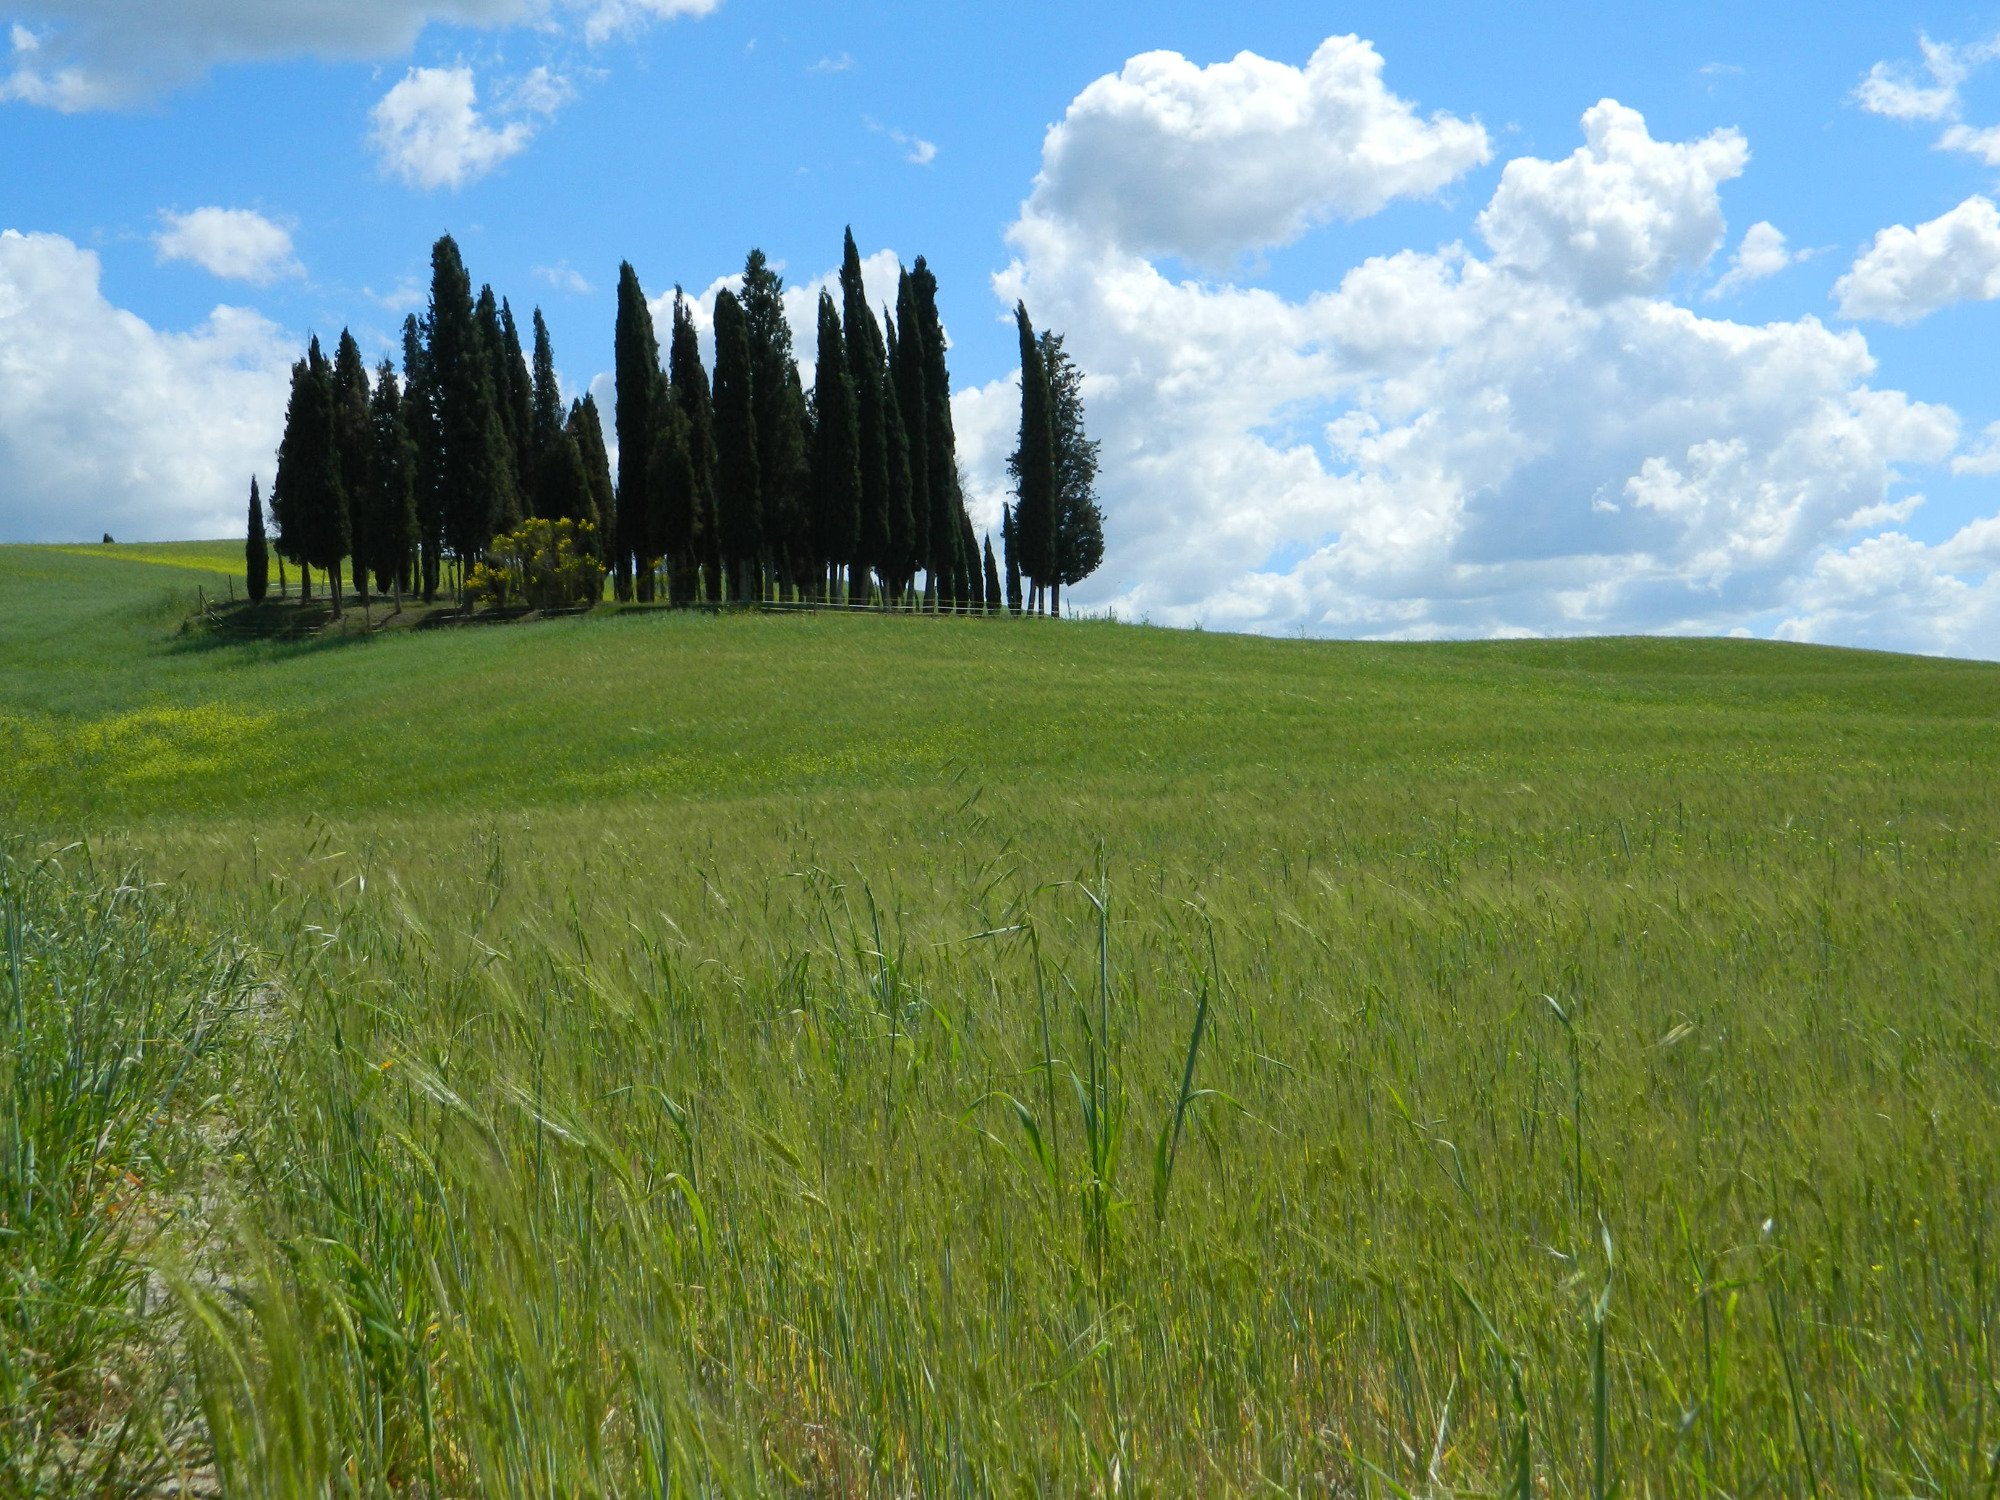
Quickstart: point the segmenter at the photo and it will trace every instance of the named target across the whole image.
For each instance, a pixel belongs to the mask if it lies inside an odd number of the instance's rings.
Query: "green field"
[[[1646,640],[1374,646],[1011,620],[618,614],[499,629],[244,644],[181,626],[230,553],[207,550],[0,548],[0,816],[8,825],[0,972],[0,1494],[217,1493],[236,1495],[1988,1495],[2000,1493],[1999,1226],[2000,667],[1766,644]]]

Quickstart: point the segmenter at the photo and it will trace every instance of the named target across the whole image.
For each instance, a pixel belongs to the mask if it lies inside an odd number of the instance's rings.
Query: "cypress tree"
[[[819,305],[814,410],[813,482],[815,552],[827,576],[829,598],[833,597],[837,572],[853,554],[859,531],[860,485],[855,399],[839,316],[830,294],[822,291]]]
[[[538,494],[545,508],[540,514],[543,519],[572,521],[594,524],[595,504],[583,454],[577,440],[564,428],[558,427],[541,449],[538,459]]]
[[[1002,586],[991,536],[989,532],[984,539],[984,600],[985,612],[989,614],[999,613],[1003,606]]]
[[[376,456],[372,511],[367,524],[368,561],[380,592],[394,591],[398,610],[411,581],[411,560],[421,539],[417,505],[418,453],[407,422],[407,408],[392,365],[386,359],[379,367],[369,409]]]
[[[504,423],[512,444],[522,506],[525,513],[531,496],[538,450],[535,439],[534,385],[517,324],[508,302],[503,299],[500,310],[502,334],[502,375],[504,382],[496,381],[496,395],[504,409]]]
[[[1103,516],[1094,491],[1101,445],[1085,434],[1081,372],[1064,350],[1062,335],[1044,331],[1040,339],[1051,398],[1052,439],[1054,448],[1056,533],[1051,606],[1052,613],[1060,613],[1060,588],[1079,583],[1096,571],[1104,556]]]
[[[560,383],[555,368],[550,336],[541,310],[537,307],[533,312],[534,354],[532,374],[531,447],[537,458],[564,432],[565,412],[561,397]],[[545,515],[549,513],[538,508],[534,514]]]
[[[961,540],[955,517],[963,499],[957,464],[945,335],[937,309],[937,282],[925,259],[920,256],[911,271],[912,297],[922,344],[926,422],[927,487],[930,511],[928,567],[935,584],[942,585],[958,572]]]
[[[673,395],[688,425],[687,438],[693,479],[692,504],[693,561],[697,560],[707,573],[709,598],[718,602],[723,595],[721,535],[715,508],[717,461],[713,405],[708,375],[701,359],[699,339],[690,308],[677,287],[669,360]]]
[[[424,600],[431,603],[437,594],[443,545],[443,452],[439,432],[436,391],[425,328],[413,314],[406,319],[403,331],[404,382],[403,417],[415,450],[415,484],[421,588]]]
[[[633,598],[636,572],[638,598],[650,601],[653,591],[650,568],[639,567],[648,539],[658,528],[646,483],[654,420],[654,391],[659,375],[659,350],[651,313],[633,267],[627,261],[621,265],[614,336],[614,360],[616,387],[615,420],[619,449],[617,495],[617,533],[613,545],[613,569],[618,599]]]
[[[584,465],[593,503],[592,520],[597,529],[595,545],[600,561],[608,556],[611,548],[611,534],[616,525],[615,497],[607,446],[604,441],[602,421],[593,395],[587,392],[580,401],[573,403],[566,428],[577,443]]]
[[[734,292],[726,288],[718,294],[715,310],[715,367],[713,397],[717,459],[716,508],[725,565],[736,574],[738,596],[747,603],[752,597],[754,582],[760,575],[764,548],[762,504],[749,329],[742,304]]]
[[[960,594],[969,613],[982,613],[985,605],[983,575],[979,561],[978,541],[968,514],[962,506],[959,511],[960,543],[959,556],[964,560]]]
[[[915,284],[908,270],[899,275],[898,302],[891,340],[890,374],[908,455],[910,530],[907,564],[912,577],[917,569],[930,570],[933,555],[930,456],[930,414],[926,391],[926,341],[916,302]],[[929,592],[936,593],[934,579]]]
[[[1045,362],[1024,303],[1016,304],[1021,357],[1022,413],[1019,443],[1009,467],[1015,478],[1018,501],[1016,512],[1017,548],[1023,572],[1031,583],[1030,612],[1037,608],[1041,589],[1053,582],[1056,546],[1055,462],[1050,391]]]
[[[368,567],[370,559],[370,526],[378,507],[375,438],[370,409],[371,384],[359,347],[349,330],[342,329],[333,368],[335,440],[344,491],[348,501],[349,541],[353,584],[365,612],[368,606]]]
[[[1022,614],[1023,601],[1022,579],[1015,547],[1015,524],[1011,508],[1003,506],[1002,533],[1006,564],[1006,602],[1009,612],[1014,615]]]
[[[658,539],[662,556],[668,559],[670,597],[684,603],[694,601],[697,540],[694,530],[696,511],[695,476],[691,454],[689,419],[679,407],[669,383],[662,377],[656,388],[657,416],[647,482],[662,524]]]
[[[807,498],[810,476],[804,398],[799,378],[793,336],[783,304],[784,283],[759,249],[751,250],[746,260],[741,299],[748,326],[765,552],[786,583],[802,586],[809,547],[800,548],[810,530]]]
[[[269,577],[269,554],[263,510],[256,479],[253,475],[250,491],[246,545],[246,592],[251,604],[261,604],[267,596]]]
[[[885,361],[886,353],[881,330],[867,298],[858,250],[851,228],[846,231],[840,281],[843,297],[843,326],[848,367],[854,392],[859,446],[857,456],[861,486],[859,532],[852,560],[857,574],[851,585],[867,594],[866,570],[883,567],[888,563],[889,515]]]
[[[918,566],[913,509],[913,468],[912,455],[896,387],[891,378],[885,386],[885,422],[887,475],[886,534],[883,562],[884,590],[888,602],[899,602]],[[892,378],[899,356],[895,323],[884,317],[888,347],[886,369]]]
[[[495,431],[484,445],[488,451],[487,461],[505,476],[495,481],[496,504],[491,531],[476,549],[482,554],[492,534],[513,530],[521,520],[523,476],[519,467],[519,416],[511,400],[515,380],[509,366],[519,366],[519,343],[516,337],[511,358],[497,300],[490,285],[483,285],[474,311],[488,386],[488,395]]]

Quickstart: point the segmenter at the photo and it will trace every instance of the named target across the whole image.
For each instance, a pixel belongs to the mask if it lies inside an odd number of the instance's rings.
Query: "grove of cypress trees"
[[[748,328],[765,553],[785,583],[800,587],[807,582],[806,553],[799,546],[808,531],[807,492],[810,480],[804,397],[798,375],[793,335],[783,305],[784,284],[760,249],[752,249],[746,259],[741,297]]]
[[[328,572],[331,598],[337,615],[341,604],[339,565],[347,553],[348,533],[347,503],[336,442],[332,372],[316,337],[310,340],[307,358],[294,366],[292,389],[274,484],[274,507],[280,523],[280,550],[301,564],[302,598],[309,597],[308,569],[316,566]]]
[[[991,536],[989,532],[984,539],[984,610],[990,614],[997,614],[1003,607],[1002,586]]]
[[[882,333],[868,300],[857,246],[851,228],[846,231],[840,280],[843,295],[842,318],[848,368],[854,392],[859,447],[857,456],[861,485],[859,531],[852,559],[856,575],[850,586],[860,589],[863,603],[868,599],[867,571],[887,564],[889,523],[886,352]]]
[[[646,484],[654,421],[654,393],[660,370],[659,349],[650,309],[633,267],[628,261],[621,265],[614,336],[614,365],[616,386],[615,421],[619,448],[617,487],[617,533],[613,543],[613,573],[618,599],[633,598],[636,580],[638,598],[650,601],[653,591],[650,567],[642,566],[647,539],[657,532],[658,525]]]
[[[854,394],[839,316],[829,292],[822,292],[819,304],[814,404],[813,491],[814,513],[813,536],[818,562],[826,574],[829,600],[837,596],[837,571],[853,554],[859,532],[860,491],[859,446]]]
[[[261,604],[267,596],[269,577],[269,552],[262,504],[255,476],[251,481],[246,542],[246,592],[251,604]]]
[[[1056,534],[1055,464],[1052,401],[1043,353],[1024,304],[1019,302],[1016,313],[1021,355],[1022,413],[1019,444],[1009,463],[1015,479],[1018,501],[1015,516],[1017,535],[1016,547],[1022,570],[1031,584],[1030,613],[1038,609],[1042,589],[1053,581],[1055,574]]]
[[[692,530],[699,561],[707,575],[709,599],[719,602],[723,593],[721,535],[715,505],[717,462],[713,404],[708,374],[702,362],[698,334],[687,301],[677,287],[669,357],[669,374],[674,398],[687,423],[687,438],[692,476]]]
[[[370,406],[375,462],[371,512],[366,527],[368,562],[380,592],[394,591],[398,611],[412,578],[412,561],[421,541],[417,502],[418,454],[407,421],[407,408],[392,365],[386,359],[379,367]]]
[[[436,415],[434,435],[439,444],[438,499],[444,546],[456,559],[461,596],[467,574],[508,516],[519,515],[511,452],[499,412],[492,375],[495,363],[472,299],[470,280],[454,240],[447,234],[434,246],[428,363]]]
[[[722,552],[727,569],[735,574],[738,597],[748,603],[759,578],[764,547],[758,437],[755,420],[752,365],[747,321],[742,304],[734,292],[726,288],[717,295],[714,322],[715,348],[713,399],[717,459],[716,506]]]
[[[333,368],[333,392],[335,439],[344,492],[348,499],[349,536],[352,582],[365,612],[368,606],[369,529],[376,509],[376,444],[370,409],[372,386],[358,344],[348,329],[342,329]]]
[[[930,554],[927,565],[935,584],[955,577],[962,563],[957,553],[962,542],[955,518],[963,500],[958,473],[945,338],[937,308],[937,282],[925,259],[920,255],[911,271],[910,278],[917,327],[921,336],[926,427],[927,484],[930,513],[928,535]]]

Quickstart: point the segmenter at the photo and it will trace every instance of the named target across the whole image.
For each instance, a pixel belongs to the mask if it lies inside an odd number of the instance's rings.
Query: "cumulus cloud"
[[[1894,530],[1818,556],[1798,591],[1794,612],[1782,620],[1774,633],[1782,639],[1865,643],[1877,647],[1918,652],[1993,656],[2000,633],[2000,517],[1973,521],[1941,544],[1928,545]]]
[[[0,101],[13,100],[70,112],[122,107],[199,79],[217,64],[306,56],[340,59],[377,59],[404,56],[433,22],[485,27],[573,20],[589,42],[601,42],[655,20],[706,16],[721,0],[336,0],[281,4],[281,0],[74,0],[16,0],[9,58],[0,72]]]
[[[1549,282],[1564,284],[1592,303],[1623,295],[1659,293],[1676,273],[1700,268],[1719,245],[1725,229],[1718,188],[1742,172],[1750,155],[1744,139],[1734,131],[1721,131],[1687,144],[1654,141],[1639,112],[1605,99],[1582,116],[1586,144],[1560,163],[1522,157],[1507,164],[1495,197],[1479,218],[1479,229],[1499,262]]]
[[[1709,300],[1719,300],[1746,286],[1774,275],[1806,257],[1789,249],[1785,235],[1769,222],[1758,222],[1746,232],[1728,268],[1706,295]]]
[[[1867,112],[1902,121],[1937,121],[1957,116],[1961,86],[1976,68],[1996,54],[1992,41],[1968,47],[1933,42],[1928,36],[1919,36],[1922,64],[1915,68],[1904,62],[1875,62],[1856,90],[1856,99]]]
[[[1302,69],[1249,54],[1203,68],[1170,51],[1133,57],[1120,73],[1091,83],[1048,134],[1030,213],[1096,232],[1105,242],[1142,255],[1171,255],[1209,266],[1222,266],[1244,253],[1291,242],[1318,224],[1373,214],[1395,198],[1432,195],[1490,157],[1484,128],[1444,113],[1426,118],[1383,85],[1383,59],[1371,44],[1350,35],[1329,39]]]
[[[1638,113],[1606,100],[1583,116],[1584,147],[1566,159],[1512,161],[1478,223],[1484,247],[1455,244],[1370,258],[1315,295],[1290,298],[1256,286],[1177,277],[1160,264],[1166,234],[1130,232],[1124,204],[1148,201],[1149,222],[1172,224],[1211,189],[1151,144],[1153,120],[1135,113],[1130,147],[1108,135],[1097,146],[1114,186],[1046,192],[1055,163],[1009,233],[1016,260],[995,282],[1003,304],[1024,296],[1039,324],[1063,330],[1082,369],[1093,434],[1102,439],[1109,553],[1101,574],[1075,592],[1080,603],[1171,623],[1388,637],[1648,630],[1723,632],[1760,618],[1834,619],[1803,608],[1819,560],[1912,508],[1905,471],[1945,461],[1958,444],[1955,413],[1876,386],[1866,339],[1808,317],[1758,326],[1702,317],[1667,295],[1677,276],[1701,266],[1723,239],[1718,187],[1743,171],[1748,148],[1732,131],[1685,142],[1656,141]],[[955,415],[982,527],[1002,497],[1019,396],[1004,380],[956,397]],[[1323,184],[1301,178],[1289,207],[1275,194],[1259,208],[1264,224],[1306,223],[1325,201]],[[1257,112],[1260,101],[1229,94],[1217,106],[1229,122]],[[1201,140],[1209,122],[1196,101],[1176,128]],[[1282,73],[1250,68],[1288,98],[1294,86]],[[1872,625],[1827,624],[1835,638],[1860,639]],[[1755,264],[1770,238],[1755,235],[1743,260]]]
[[[1976,194],[1944,215],[1913,228],[1898,225],[1883,229],[1833,289],[1844,317],[1910,324],[1954,303],[2000,298],[2000,212],[1988,198]]]
[[[127,540],[239,535],[249,479],[259,473],[268,485],[287,395],[294,340],[255,312],[222,306],[188,332],[161,331],[103,297],[98,257],[57,235],[0,232],[0,474],[0,536],[27,541],[89,540],[107,530]]]
[[[262,287],[282,278],[303,276],[305,270],[295,255],[291,233],[285,226],[251,210],[204,207],[187,213],[163,212],[163,227],[153,238],[160,262],[179,261],[194,264],[220,278],[246,281]]]
[[[469,65],[452,68],[414,68],[378,102],[371,113],[373,145],[385,169],[415,187],[432,190],[443,187],[457,189],[488,174],[501,163],[525,149],[535,133],[532,122],[517,118],[496,127],[478,108],[475,78]]]

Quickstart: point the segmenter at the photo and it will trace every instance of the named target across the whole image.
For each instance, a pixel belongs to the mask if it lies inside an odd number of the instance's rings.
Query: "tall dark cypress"
[[[825,571],[830,599],[836,587],[836,575],[853,554],[859,530],[860,484],[855,400],[839,316],[830,294],[823,291],[819,302],[814,411],[813,486],[815,548],[820,568]]]
[[[943,583],[958,572],[960,537],[955,518],[963,500],[958,473],[945,336],[937,308],[937,282],[925,259],[919,256],[910,274],[917,324],[922,336],[926,422],[927,481],[930,511],[928,568],[933,579]]]
[[[611,551],[611,535],[616,525],[615,492],[600,413],[592,394],[587,393],[573,405],[565,428],[576,441],[583,461],[593,503],[591,519],[596,529],[596,549],[602,561]]]
[[[483,285],[474,310],[489,388],[488,395],[495,432],[486,445],[495,454],[491,461],[500,472],[494,483],[495,511],[491,534],[478,545],[481,553],[493,534],[514,529],[523,515],[521,496],[524,479],[519,467],[520,415],[513,403],[514,377],[510,367],[520,366],[518,337],[514,338],[511,357],[499,305],[490,285]]]
[[[564,429],[565,411],[552,351],[552,342],[541,311],[538,306],[533,312],[534,353],[531,385],[531,447],[537,457]]]
[[[1019,443],[1009,465],[1016,479],[1018,503],[1016,511],[1017,544],[1022,570],[1032,585],[1031,613],[1040,605],[1040,591],[1054,580],[1056,539],[1055,460],[1052,419],[1052,400],[1043,352],[1023,302],[1016,307],[1021,361],[1022,410]]]
[[[883,567],[887,561],[889,523],[886,360],[883,336],[868,299],[858,250],[851,228],[846,232],[840,280],[843,298],[842,315],[847,361],[855,398],[861,495],[859,532],[852,560],[858,575],[853,584],[866,597],[868,569]]]
[[[1095,494],[1101,444],[1086,435],[1082,394],[1082,373],[1064,349],[1063,335],[1044,331],[1039,338],[1051,397],[1051,422],[1055,461],[1056,540],[1052,582],[1052,612],[1060,613],[1060,588],[1079,583],[1096,571],[1104,556],[1103,515]]]
[[[1023,601],[1022,578],[1015,546],[1015,527],[1011,508],[1003,506],[1002,521],[1002,533],[1006,567],[1006,605],[1011,614],[1018,615],[1022,613]]]
[[[686,604],[695,598],[697,544],[695,476],[690,448],[690,423],[676,400],[669,382],[663,376],[656,387],[656,421],[647,483],[661,524],[657,537],[662,556],[668,560],[670,598]]]
[[[612,550],[614,581],[619,599],[630,599],[636,590],[638,597],[647,601],[653,596],[650,560],[643,556],[647,540],[658,528],[647,486],[647,474],[654,421],[654,391],[659,375],[659,350],[651,312],[633,267],[627,262],[621,265],[614,339],[614,361],[616,385],[615,421],[618,441],[617,531]]]
[[[369,530],[377,505],[376,445],[370,411],[371,389],[368,373],[358,345],[349,330],[343,329],[337,348],[333,369],[334,428],[343,489],[348,501],[350,555],[353,585],[365,611],[368,601]]]
[[[418,465],[415,445],[407,421],[407,407],[392,365],[386,360],[379,367],[369,409],[376,457],[371,512],[367,525],[368,562],[380,592],[395,591],[398,607],[411,582],[412,561],[421,540],[416,493]]]
[[[881,565],[887,602],[898,603],[909,585],[919,564],[916,548],[913,508],[913,463],[909,441],[893,376],[899,356],[895,323],[885,318],[887,348],[885,396],[884,400],[887,472],[885,545]]]
[[[770,266],[762,251],[754,248],[747,257],[742,286],[742,302],[748,326],[766,553],[784,582],[799,587],[810,583],[807,492],[810,480],[805,404],[798,373],[793,335],[783,304],[784,281]]]
[[[985,603],[983,574],[980,564],[977,538],[968,513],[961,505],[959,513],[960,542],[959,555],[963,560],[961,576],[960,595],[968,612],[977,614],[983,611]]]
[[[983,556],[985,589],[984,606],[986,614],[997,614],[1003,607],[1004,599],[998,567],[990,533],[984,537],[984,552]]]
[[[724,564],[736,576],[738,597],[748,603],[762,573],[764,544],[758,437],[755,420],[752,361],[747,319],[737,294],[726,288],[718,294],[714,316],[715,358],[713,397],[717,459],[716,506]]]
[[[246,592],[251,604],[261,604],[267,596],[269,577],[269,554],[263,509],[256,478],[252,477],[250,492],[246,544]]]
[[[512,445],[523,510],[527,510],[536,471],[534,386],[519,330],[509,303],[503,298],[500,310],[502,333],[502,369],[503,385],[496,382],[496,396],[504,410],[504,424]]]
[[[706,572],[709,599],[720,600],[723,594],[721,533],[716,521],[715,492],[717,463],[713,405],[708,374],[702,362],[699,339],[690,308],[677,287],[669,360],[669,373],[674,397],[688,425],[687,438],[693,478],[693,528],[699,563]]]
[[[908,453],[910,530],[909,561],[910,571],[930,569],[933,555],[931,537],[933,519],[930,492],[930,414],[927,396],[927,341],[917,309],[915,283],[907,270],[899,276],[895,334],[891,341],[890,374]]]
[[[443,455],[430,353],[424,325],[413,315],[405,319],[403,331],[404,382],[403,416],[417,456],[414,478],[418,522],[419,574],[417,582],[427,603],[436,599],[443,548]]]

